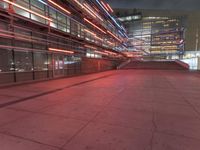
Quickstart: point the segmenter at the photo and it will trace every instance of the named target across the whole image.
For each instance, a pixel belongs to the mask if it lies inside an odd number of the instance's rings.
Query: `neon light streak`
[[[84,29],[84,31],[89,33],[95,37],[97,39],[103,41],[103,39],[98,37],[96,34],[86,29]]]
[[[107,29],[107,32],[119,41],[122,42],[119,38],[109,31]]]
[[[77,0],[74,0],[77,4],[83,8],[85,7]]]
[[[63,52],[71,54],[74,54],[74,52],[72,51],[59,49],[53,48],[49,48],[50,51]]]
[[[89,6],[85,3],[84,2],[84,6],[92,13],[102,21],[104,20],[99,16],[99,15],[92,11],[93,10],[89,7],[91,6]]]
[[[110,18],[116,23],[118,27],[122,29],[121,27],[113,17]]]
[[[108,20],[109,24],[113,27],[111,28],[115,28],[113,24]]]
[[[103,1],[101,1],[101,3],[108,12],[109,10],[109,9]]]
[[[98,48],[88,45],[84,45],[85,47],[93,49],[97,49]]]
[[[89,33],[93,35],[94,36],[96,36],[96,34],[86,29],[84,29],[84,31]]]
[[[104,55],[109,55],[107,53],[98,51],[93,51],[96,53]]]
[[[46,5],[48,4],[41,0],[37,0],[40,2],[44,4],[45,5]]]
[[[49,21],[51,21],[53,20],[40,14],[26,8],[15,3],[8,0],[3,0],[4,2],[8,2],[7,3],[19,8],[33,14],[40,17]]]
[[[123,38],[124,36],[124,35],[119,29],[118,31],[122,36]]]
[[[83,8],[85,7],[77,0],[74,0],[77,4]]]
[[[70,12],[56,3],[54,1],[50,0],[47,1],[59,8],[65,12],[69,14],[71,14],[71,12]]]
[[[109,41],[106,42],[110,44],[110,45],[114,45],[115,44]]]
[[[125,32],[124,35],[126,38],[129,38]]]
[[[127,33],[122,33],[119,29],[118,31],[122,37],[123,38],[124,37],[128,38],[129,37],[125,34]]]
[[[89,14],[95,18],[97,17],[89,10],[91,9],[86,8],[85,3],[84,5],[85,7],[82,8],[85,9]]]
[[[114,12],[112,8],[111,8],[109,4],[107,4],[107,5],[109,9],[112,13]]]
[[[98,12],[99,12],[99,9],[93,6],[94,9]]]
[[[122,25],[121,27],[125,32],[126,30]]]
[[[84,20],[96,28],[103,33],[105,34],[107,33],[100,28],[90,21],[88,19],[84,18]]]
[[[112,55],[116,55],[116,53],[109,51],[105,50],[104,52],[105,52]]]
[[[14,36],[1,33],[0,34],[1,37],[6,37],[13,38]]]
[[[121,30],[122,28],[121,27],[116,21],[108,12],[102,5],[99,1],[100,0],[96,0],[96,1],[104,10],[107,14],[114,22]]]
[[[97,16],[102,22],[103,20],[100,16],[95,13],[96,17]]]
[[[97,36],[95,36],[95,38],[101,41],[103,41],[103,39]]]
[[[85,8],[78,0],[74,0],[78,5],[86,11],[92,16],[95,18],[97,17],[89,10],[91,9],[87,9],[85,5]]]
[[[111,17],[109,13],[107,11],[102,5],[99,1],[100,0],[96,0],[98,4],[102,7],[107,14]]]

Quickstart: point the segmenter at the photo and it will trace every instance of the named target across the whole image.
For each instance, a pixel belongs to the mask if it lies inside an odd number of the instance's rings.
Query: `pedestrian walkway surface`
[[[87,75],[71,78],[61,79],[9,87],[0,89],[0,150],[200,150],[200,77],[199,73],[184,71],[156,70],[119,70]]]

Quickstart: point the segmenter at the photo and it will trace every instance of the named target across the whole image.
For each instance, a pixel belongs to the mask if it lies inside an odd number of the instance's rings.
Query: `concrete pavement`
[[[200,150],[200,74],[186,71],[138,70],[120,70],[118,71],[112,71],[71,78],[48,81],[5,88],[0,89],[0,150],[98,150]]]

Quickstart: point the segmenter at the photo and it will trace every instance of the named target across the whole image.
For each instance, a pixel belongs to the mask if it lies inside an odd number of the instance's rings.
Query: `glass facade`
[[[32,61],[33,63],[32,53],[27,51],[16,51],[14,52],[15,56],[14,62],[15,64],[15,71],[20,72],[29,72],[33,70],[33,65]]]
[[[88,36],[84,29],[88,29],[86,26],[79,22],[78,22],[67,15],[61,11],[55,8],[50,6],[45,2],[43,3],[39,0],[16,0],[15,3],[36,13],[40,15],[38,15],[34,14],[28,11],[18,7],[14,6],[13,7],[15,13],[19,15],[30,19],[37,22],[48,25],[48,24],[53,28],[57,30],[65,32],[77,37],[86,39],[87,40],[95,43],[101,46],[105,46],[110,47],[108,41],[114,42],[115,44],[119,43],[114,40],[110,37],[98,33],[94,33],[98,36],[95,37],[91,35],[89,39]],[[108,29],[115,33],[119,33],[118,32],[109,22],[100,21],[101,25],[107,29]],[[6,9],[8,9],[6,3],[2,2],[0,2],[0,6]],[[50,22],[46,19],[45,19],[40,16],[50,17],[48,18],[52,20]],[[98,41],[101,37],[101,42]],[[96,37],[100,37],[100,38],[97,39]],[[112,48],[115,49],[115,47]]]
[[[14,68],[13,67],[14,62],[13,61],[12,51],[11,50],[1,49],[0,47],[0,61],[1,59],[0,68],[0,72],[8,72],[13,71]]]
[[[178,18],[172,19],[171,18],[163,19],[161,18],[154,20],[148,18],[144,18],[143,20],[126,23],[127,30],[129,31],[128,36],[129,34],[129,49],[132,50],[141,50],[151,54],[162,54],[183,52],[184,48],[184,26],[182,18]]]
[[[185,35],[186,21],[186,17],[184,16],[171,16],[166,13],[164,16],[161,12],[159,17],[159,11],[157,14],[153,15],[154,11],[148,11],[147,12],[140,10],[143,12],[138,12],[134,9],[135,13],[121,11],[117,12],[119,17],[119,19],[123,24],[127,31],[128,39],[127,48],[128,46],[128,51],[129,53],[137,55],[140,51],[141,55],[139,56],[160,56],[165,58],[169,55],[183,55],[185,47]],[[124,16],[123,15],[127,14],[128,15]]]
[[[8,74],[12,74],[12,80],[8,80],[8,82],[14,82],[31,80],[75,75],[82,73],[82,64],[88,64],[83,62],[82,58],[95,59],[118,59],[122,56],[116,52],[116,55],[105,54],[105,51],[113,50],[123,42],[119,40],[118,30],[115,24],[114,26],[111,18],[109,22],[104,18],[106,17],[104,13],[95,14],[97,19],[98,20],[92,20],[89,11],[81,10],[77,6],[77,4],[65,4],[61,1],[56,1],[42,0],[17,0],[4,2],[0,0],[0,77],[0,81],[7,80],[6,75]],[[71,9],[71,5],[78,9],[70,15],[67,10]],[[86,6],[96,12],[102,10],[96,6],[97,11],[91,6]],[[82,16],[86,17],[88,21],[86,22]],[[106,33],[108,29],[111,34]],[[105,22],[101,20],[105,19]],[[74,11],[73,9],[69,11]]]
[[[35,54],[34,52],[33,59],[34,64],[33,64],[35,72],[36,71],[43,71],[48,70],[48,54],[43,52],[44,53],[38,52],[36,52]]]

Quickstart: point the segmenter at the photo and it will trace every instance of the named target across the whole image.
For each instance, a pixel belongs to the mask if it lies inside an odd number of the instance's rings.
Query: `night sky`
[[[200,0],[107,0],[108,3],[114,8],[132,8],[149,9],[170,9],[177,10],[175,9],[184,10],[200,10]]]

